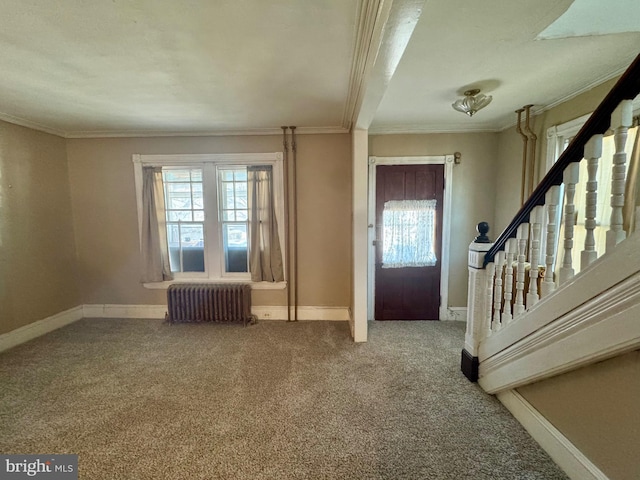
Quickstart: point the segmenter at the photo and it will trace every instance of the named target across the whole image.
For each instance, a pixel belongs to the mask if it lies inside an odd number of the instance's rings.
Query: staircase
[[[640,210],[635,208],[640,199],[625,198],[626,176],[628,157],[624,150],[628,132],[633,122],[632,100],[640,93],[640,54],[591,116],[510,223],[494,243],[488,243],[486,225],[478,224],[479,235],[469,248],[468,318],[461,367],[468,379],[478,383],[487,393],[501,395],[527,385],[640,348]],[[606,189],[596,181],[600,164],[610,164],[612,169],[609,199],[610,211],[606,224],[606,249],[599,255],[596,247],[596,233],[604,227],[597,221],[598,199]],[[610,162],[602,158],[603,135],[612,130],[615,149]],[[566,471],[573,478],[609,478],[601,473],[587,473],[569,466]],[[583,207],[576,213],[576,190],[585,192]],[[576,241],[576,214],[582,216],[580,243]],[[581,162],[586,176],[579,176]]]

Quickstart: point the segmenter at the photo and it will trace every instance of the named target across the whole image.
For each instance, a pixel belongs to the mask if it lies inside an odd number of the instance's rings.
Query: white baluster
[[[531,233],[530,238],[531,250],[529,275],[530,281],[526,305],[528,309],[532,307],[538,302],[539,297],[537,281],[539,274],[540,241],[541,235],[541,226],[544,216],[544,208],[541,206],[535,206],[531,212],[530,217],[530,223]]]
[[[554,278],[554,269],[556,257],[557,210],[560,200],[560,186],[552,186],[547,193],[545,199],[548,215],[548,219],[546,241],[546,250],[545,265],[546,267],[544,279],[541,285],[541,297],[545,297],[556,289],[556,284]]]
[[[502,302],[502,292],[503,282],[502,278],[505,255],[505,251],[499,251],[495,257],[495,276],[494,303],[493,311],[494,310],[492,329],[495,332],[499,331],[502,326],[501,320]]]
[[[603,136],[599,134],[593,136],[585,145],[584,152],[584,156],[587,160],[588,178],[586,185],[585,229],[586,231],[584,249],[581,253],[581,261],[580,266],[581,270],[585,269],[590,264],[597,259],[597,252],[595,246],[594,230],[596,226],[597,200],[597,173],[599,160],[602,155],[602,148]]]
[[[576,185],[579,180],[579,163],[575,162],[566,167],[564,171],[563,178],[565,189],[564,224],[564,247],[563,262],[562,266],[559,270],[559,283],[562,285],[573,277],[575,272],[572,266],[572,252],[573,246],[574,228],[576,221],[576,216],[574,200]]]
[[[518,260],[516,274],[516,300],[514,308],[514,318],[516,319],[525,311],[524,302],[525,270],[526,252],[529,228],[529,223],[524,223],[519,225],[517,230],[518,254]]]
[[[486,265],[487,276],[486,293],[485,299],[486,311],[486,336],[489,337],[492,333],[493,305],[493,300],[492,302],[493,295],[495,272],[495,265],[492,261]]]
[[[612,209],[610,221],[610,228],[607,232],[606,237],[606,251],[609,252],[619,243],[626,238],[626,233],[622,228],[623,220],[622,209],[624,205],[624,199],[626,163],[625,145],[627,137],[627,132],[632,123],[632,117],[633,109],[631,100],[623,100],[612,115],[611,126],[614,130],[615,153],[613,157],[613,163],[611,197],[611,205]]]
[[[507,325],[513,321],[512,309],[513,275],[513,262],[517,252],[517,240],[514,238],[509,238],[506,243],[505,283],[504,288],[505,293],[504,296],[504,303],[502,319],[503,324]]]

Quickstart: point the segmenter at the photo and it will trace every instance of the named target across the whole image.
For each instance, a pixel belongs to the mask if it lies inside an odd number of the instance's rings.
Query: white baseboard
[[[467,318],[467,307],[443,307],[441,310],[441,320],[448,321],[459,321],[466,322]]]
[[[32,323],[11,331],[7,333],[0,335],[0,352],[6,350],[57,329],[81,319],[83,316],[82,307],[78,306]]]
[[[130,318],[153,319],[164,319],[167,309],[166,305],[129,305],[107,304],[95,304],[93,305],[83,305],[83,315],[87,318]]]
[[[501,402],[524,427],[537,442],[572,480],[609,480],[607,476],[600,470],[557,429],[514,389],[498,393],[497,397]]]
[[[0,335],[0,352],[21,344],[83,318],[95,318],[164,319],[167,309],[166,305],[129,305],[107,304],[95,304],[91,305],[81,305]],[[299,306],[298,311],[298,320],[305,321],[315,320],[334,321],[350,321],[349,307],[343,307]],[[252,313],[257,316],[259,320],[286,320],[286,306],[252,306]]]
[[[312,321],[316,320],[331,321],[350,321],[349,307],[333,307],[311,306],[299,306],[297,318],[301,321]],[[287,306],[252,306],[252,313],[257,316],[259,320],[287,320]],[[294,319],[294,308],[291,306],[291,318]]]
[[[134,318],[153,319],[151,318],[163,319],[167,310],[166,305],[127,305],[106,304],[102,305],[83,305],[83,315],[88,318]],[[349,321],[349,308],[343,307],[299,306],[298,309],[298,320],[314,320]],[[259,320],[287,320],[287,306],[252,306],[252,314],[256,315]],[[295,316],[291,307],[291,317]]]

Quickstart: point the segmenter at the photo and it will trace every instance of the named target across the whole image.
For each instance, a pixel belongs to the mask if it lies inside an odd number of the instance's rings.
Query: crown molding
[[[87,138],[104,138],[157,137],[224,136],[257,136],[282,135],[282,128],[263,128],[207,131],[169,131],[167,132],[159,131],[80,131],[70,132],[65,135],[66,138],[74,139]],[[325,127],[296,127],[296,135],[337,134],[344,134],[349,133],[349,129],[339,126],[329,126]]]
[[[474,127],[466,127],[454,125],[441,125],[437,127],[433,127],[416,124],[414,125],[390,126],[392,125],[372,127],[368,131],[370,135],[382,135],[405,134],[433,134],[456,133],[495,133],[501,131],[498,129],[490,126],[482,125]]]
[[[66,138],[67,134],[65,131],[57,129],[35,122],[19,117],[14,116],[6,113],[0,112],[0,120],[5,122],[50,134],[65,138]]]
[[[576,97],[593,89],[614,78],[618,77],[624,73],[628,67],[623,67],[613,72],[599,77],[595,80],[568,95],[561,97],[553,102],[543,106],[534,106],[531,112],[533,116],[535,116],[552,109]],[[517,120],[511,120],[498,130],[503,131],[513,127],[517,124]]]
[[[96,138],[120,138],[143,137],[174,137],[207,136],[251,136],[274,135],[282,135],[282,128],[263,128],[205,131],[152,131],[120,130],[72,131],[68,132],[18,117],[0,112],[0,120],[9,123],[50,134],[69,139]],[[299,135],[334,134],[348,134],[350,129],[340,126],[325,126],[321,127],[297,127],[295,132]]]

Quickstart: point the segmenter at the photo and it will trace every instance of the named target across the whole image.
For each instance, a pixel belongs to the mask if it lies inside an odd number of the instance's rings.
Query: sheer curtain
[[[145,283],[150,282],[159,282],[173,279],[170,268],[166,224],[166,219],[164,195],[162,177],[162,169],[158,167],[144,167],[143,172],[142,201],[142,226],[141,239],[142,273],[141,281]]]
[[[273,185],[273,175],[272,166],[251,166],[247,167],[250,239],[249,269],[251,274],[251,280],[255,282],[264,281],[275,282],[284,280],[282,254],[279,240],[275,208]]]
[[[434,266],[437,261],[435,249],[436,209],[436,200],[401,200],[403,201],[385,201],[383,212],[383,239],[382,268],[396,268]]]

